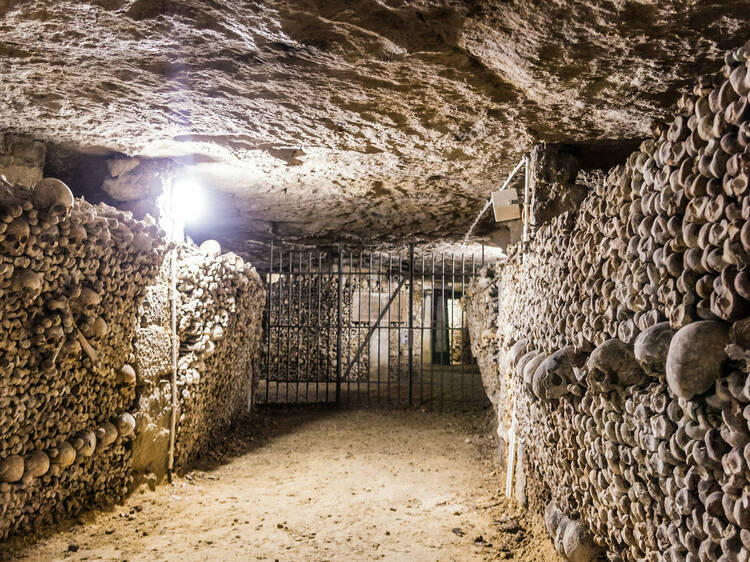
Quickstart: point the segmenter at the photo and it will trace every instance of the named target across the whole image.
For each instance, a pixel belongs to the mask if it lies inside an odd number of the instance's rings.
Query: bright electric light
[[[172,212],[176,220],[183,225],[193,223],[200,219],[203,214],[205,202],[205,198],[204,193],[200,185],[193,180],[186,178],[181,178],[174,180],[172,187]]]

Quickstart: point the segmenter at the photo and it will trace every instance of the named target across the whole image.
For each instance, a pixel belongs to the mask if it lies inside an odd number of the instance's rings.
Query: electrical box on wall
[[[516,189],[512,188],[491,193],[491,199],[496,222],[501,222],[520,219],[521,217],[520,203]]]

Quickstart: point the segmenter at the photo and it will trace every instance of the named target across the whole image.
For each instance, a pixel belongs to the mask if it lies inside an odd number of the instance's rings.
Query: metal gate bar
[[[471,254],[469,267],[465,255],[417,251],[414,245],[396,252],[345,248],[340,244],[331,248],[305,251],[287,250],[271,244],[266,277],[268,298],[266,304],[262,387],[257,394],[261,402],[294,404],[323,403],[378,402],[393,406],[458,407],[484,406],[487,402],[476,362],[471,356],[464,310],[460,302],[468,280],[477,274],[477,256]]]
[[[356,352],[353,360],[349,360],[344,377],[348,376],[354,363],[358,360],[361,353],[368,344],[369,339],[379,326],[382,319],[390,308],[391,305],[405,281],[401,280],[389,300],[386,306],[376,320],[375,324],[368,332],[366,337],[362,342]]]

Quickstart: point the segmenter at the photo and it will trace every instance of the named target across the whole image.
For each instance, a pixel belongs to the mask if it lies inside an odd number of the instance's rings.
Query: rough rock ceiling
[[[111,151],[150,157],[177,157],[216,192],[214,210],[221,218],[204,229],[238,250],[245,239],[276,237],[335,239],[342,233],[367,239],[452,238],[461,237],[491,191],[534,141],[577,142],[585,148],[605,141],[647,136],[650,119],[666,116],[680,89],[700,73],[715,70],[725,50],[747,41],[750,29],[747,2],[514,0],[368,0],[285,0],[272,2],[221,0],[0,0],[0,129],[23,133],[80,151],[102,154]]]

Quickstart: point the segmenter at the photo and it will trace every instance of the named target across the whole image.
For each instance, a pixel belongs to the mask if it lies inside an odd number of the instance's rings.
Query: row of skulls
[[[135,428],[135,418],[128,412],[123,412],[94,429],[81,430],[68,438],[57,442],[55,446],[45,450],[34,450],[23,456],[11,454],[0,460],[0,503],[0,518],[4,518],[9,524],[4,528],[0,527],[4,537],[10,529],[10,521],[19,520],[28,507],[21,502],[14,501],[14,484],[27,488],[31,487],[34,481],[48,475],[52,478],[59,478],[64,470],[70,467],[73,472],[81,469],[81,460],[96,455],[100,455],[118,439],[125,440],[131,436]]]
[[[0,177],[0,501],[0,537],[31,528],[38,523],[79,510],[109,494],[117,497],[129,481],[127,440],[133,429],[132,407],[135,396],[135,379],[132,341],[138,319],[137,308],[147,286],[155,279],[167,249],[162,232],[153,220],[135,221],[131,215],[102,204],[95,206],[74,197],[64,182],[51,178],[40,180],[32,190],[12,185]]]
[[[527,464],[531,475],[531,497],[548,501],[548,527],[560,552],[572,560],[584,560],[602,546],[612,560],[750,560],[750,389],[746,364],[750,319],[750,193],[750,48],[744,47],[729,53],[719,73],[699,79],[692,91],[680,98],[676,117],[669,125],[654,124],[652,138],[593,187],[577,212],[563,214],[537,230],[526,248],[516,246],[496,272],[500,279],[497,325],[499,383],[508,402],[514,397]]]

